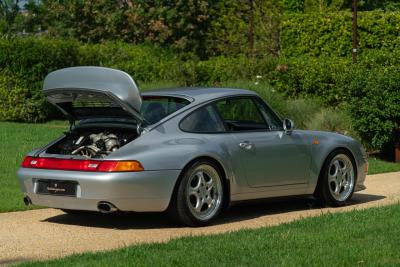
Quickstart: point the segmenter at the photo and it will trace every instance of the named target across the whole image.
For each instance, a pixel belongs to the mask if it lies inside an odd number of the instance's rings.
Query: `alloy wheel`
[[[347,155],[343,154],[338,154],[331,160],[328,171],[328,186],[331,194],[334,199],[338,201],[343,201],[347,200],[353,191],[355,179],[355,173],[353,164],[351,160]]]
[[[186,191],[186,201],[190,211],[195,218],[203,221],[207,220],[213,217],[218,211],[221,205],[222,201],[222,184],[218,172],[211,167],[207,165],[199,165],[195,170],[188,180]]]

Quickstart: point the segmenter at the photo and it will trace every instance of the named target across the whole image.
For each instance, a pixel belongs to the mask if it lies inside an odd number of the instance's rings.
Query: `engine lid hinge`
[[[75,119],[74,119],[70,116],[68,116],[69,125],[70,127],[69,126],[69,131],[72,131],[75,126]]]

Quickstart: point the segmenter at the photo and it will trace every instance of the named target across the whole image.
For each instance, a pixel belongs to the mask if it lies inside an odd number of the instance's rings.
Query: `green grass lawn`
[[[34,206],[26,207],[21,200],[23,196],[20,190],[16,177],[16,172],[25,154],[33,149],[44,145],[60,135],[68,129],[67,123],[63,121],[55,121],[43,124],[32,124],[18,123],[0,122],[0,200],[0,212],[23,210],[35,208]],[[368,160],[370,165],[369,172],[371,174],[395,171],[400,171],[400,164],[387,162],[372,158]]]
[[[62,134],[62,132],[68,129],[66,122],[54,122],[43,124],[34,124],[16,123],[0,122],[0,206],[0,212],[23,210],[34,208],[33,206],[26,207],[22,201],[23,195],[20,189],[16,176],[16,172],[23,159],[24,155],[28,152],[34,149],[44,145]]]
[[[389,172],[395,172],[400,171],[400,163],[398,163],[383,161],[383,160],[371,157],[368,161],[369,163],[369,174],[375,174]]]
[[[328,214],[318,217],[304,219],[274,227],[268,227],[255,230],[243,230],[231,233],[217,235],[181,238],[166,243],[138,245],[107,252],[82,254],[45,262],[27,263],[20,266],[400,266],[400,204],[390,206],[344,213]]]

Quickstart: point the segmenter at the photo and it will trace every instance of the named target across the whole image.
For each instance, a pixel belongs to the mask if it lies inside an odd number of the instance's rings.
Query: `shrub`
[[[132,75],[135,80],[149,82],[147,81],[179,79],[181,75],[179,70],[181,63],[180,55],[176,55],[167,49],[163,49],[142,45],[131,45],[120,42],[109,43],[90,45],[81,45],[79,51],[79,61],[80,65],[94,65],[114,68],[122,70]]]
[[[42,121],[61,115],[47,104],[44,99],[41,92],[42,82],[45,76],[51,71],[62,68],[79,65],[79,43],[74,41],[52,40],[37,38],[20,38],[14,39],[0,39],[0,119],[7,120],[33,122]]]
[[[309,129],[309,122],[312,121],[316,114],[320,111],[322,107],[320,103],[315,100],[311,99],[306,99],[298,98],[300,99],[286,100],[285,110],[283,112],[284,116],[293,120],[297,128],[302,129]]]
[[[392,67],[376,68],[366,72],[357,72],[353,78],[353,80],[349,80],[347,86],[352,94],[348,105],[354,124],[355,128],[371,149],[381,149],[389,144],[393,144],[395,131],[400,128],[400,66],[394,66]]]
[[[335,105],[346,100],[347,95],[343,93],[340,86],[338,86],[344,78],[346,73],[352,70],[352,68],[350,60],[345,58],[336,58],[322,57],[320,58],[306,57],[294,59],[283,59],[281,63],[287,66],[287,70],[283,71],[276,70],[269,73],[266,78],[277,90],[283,93],[287,96],[294,98],[299,96],[307,98],[308,97],[317,98],[323,103],[327,105]]]
[[[0,68],[9,70],[13,74],[23,77],[24,81],[28,84],[41,82],[48,73],[54,70],[66,67],[79,65],[78,54],[79,43],[74,41],[53,40],[38,38],[14,38],[9,39],[0,39]]]
[[[310,119],[306,124],[306,128],[310,130],[327,131],[335,132],[354,137],[358,139],[359,138],[354,128],[351,117],[347,110],[342,108],[323,108]]]
[[[60,113],[51,108],[46,104],[41,91],[43,79],[50,72],[62,68],[83,65],[91,65],[111,67],[121,69],[131,74],[136,79],[143,81],[149,81],[171,79],[177,79],[179,62],[171,52],[145,46],[136,46],[120,43],[116,43],[93,45],[83,45],[76,41],[58,40],[42,38],[15,38],[13,39],[0,39],[0,70],[2,70],[0,86],[1,96],[0,119],[4,120],[27,121],[41,121],[60,116]]]
[[[131,45],[118,42],[92,45],[85,45],[74,41],[52,40],[39,38],[0,39],[0,119],[22,121],[43,121],[60,114],[49,107],[45,102],[41,92],[42,81],[47,73],[56,69],[79,65],[96,65],[116,68],[129,72],[136,80],[153,83],[168,79],[168,84],[242,87],[257,91],[270,105],[284,117],[292,118],[300,129],[311,127],[341,131],[348,128],[346,120],[339,121],[340,114],[329,116],[328,112],[321,111],[321,105],[326,107],[347,106],[355,129],[370,148],[380,149],[391,142],[393,132],[399,128],[399,119],[400,50],[371,50],[361,53],[357,64],[352,63],[350,57],[313,57],[305,56],[294,59],[286,58],[277,59],[268,57],[257,59],[243,56],[231,57],[220,56],[201,61],[189,54],[174,54],[173,51],[142,45]],[[310,118],[314,118],[315,124],[310,124]],[[247,79],[251,82],[239,82]],[[239,81],[232,84],[232,80]]]
[[[37,91],[33,92],[27,87],[22,85],[18,78],[12,76],[8,73],[0,73],[0,120],[36,122],[43,121],[49,117],[49,109],[47,109],[48,105],[44,101],[41,95],[37,94]]]
[[[234,80],[253,80],[256,76],[273,71],[277,63],[277,59],[270,57],[260,59],[256,59],[243,56],[231,57],[220,56],[211,58],[205,61],[186,61],[183,66],[183,77],[187,85],[219,85]]]
[[[399,128],[400,118],[400,86],[400,50],[391,51],[384,50],[380,51],[369,51],[360,55],[358,64],[353,64],[349,58],[325,57],[316,58],[304,57],[296,59],[284,59],[280,62],[288,66],[286,71],[271,71],[266,78],[278,91],[292,98],[300,97],[305,98],[314,97],[326,107],[346,106],[349,112],[354,129],[351,135],[359,135],[368,148],[380,150],[392,144],[394,140],[394,131]],[[320,115],[319,121],[334,119],[334,117],[326,117],[324,113]]]
[[[281,39],[282,54],[289,57],[308,55],[315,56],[325,55],[332,56],[343,56],[350,55],[352,50],[352,16],[351,12],[341,12],[327,13],[314,12],[306,14],[294,13],[286,14],[282,22]],[[394,49],[399,47],[398,36],[398,26],[400,22],[400,12],[388,12],[372,11],[370,12],[359,12],[358,28],[359,38],[359,47],[360,51],[371,49]]]
[[[4,96],[10,97],[18,91],[18,94],[35,103],[35,107],[29,107],[34,111],[28,116],[22,116],[23,112],[17,107],[7,106],[8,111],[2,111],[2,118],[7,120],[40,121],[48,118],[53,114],[54,110],[50,113],[46,111],[47,107],[44,103],[44,99],[41,92],[42,82],[46,75],[51,71],[62,68],[80,65],[90,65],[110,67],[122,70],[132,75],[136,81],[147,83],[166,80],[185,85],[218,85],[229,80],[249,79],[261,73],[268,72],[275,68],[276,61],[272,58],[267,58],[260,60],[253,59],[242,56],[231,58],[222,56],[213,58],[206,61],[201,61],[189,54],[176,54],[169,50],[142,45],[130,45],[125,43],[117,42],[91,45],[87,44],[82,44],[76,41],[54,40],[43,38],[16,38],[0,40],[0,68],[6,73],[12,73],[11,79],[15,80],[15,85],[11,91],[5,83],[0,84]]]

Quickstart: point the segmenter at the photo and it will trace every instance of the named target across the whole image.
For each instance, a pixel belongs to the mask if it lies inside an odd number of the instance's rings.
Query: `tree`
[[[46,14],[45,23],[51,36],[71,38],[93,43],[117,39],[136,44],[146,42],[163,46],[171,46],[180,50],[191,51],[200,54],[204,51],[205,35],[209,22],[209,0],[192,0],[188,1],[180,0],[173,1],[169,0],[120,0],[116,1],[106,0],[88,0],[84,1],[78,0],[63,1],[43,0],[42,4]]]
[[[279,57],[280,51],[280,28],[282,12],[283,12],[280,0],[254,0],[255,8],[255,50],[256,54],[261,56],[267,54],[271,54]]]
[[[209,48],[209,55],[215,55],[224,54],[228,55],[247,54],[255,56],[270,54],[278,55],[280,48],[279,33],[282,10],[281,5],[281,0],[226,0],[218,2],[214,7],[207,39]]]
[[[279,33],[280,22],[282,11],[281,4],[282,0],[45,0],[37,1],[31,0],[25,7],[24,14],[14,21],[14,32],[20,32],[31,33],[44,32],[50,36],[56,37],[77,39],[83,42],[96,43],[112,40],[120,40],[135,44],[148,43],[181,51],[193,53],[202,59],[216,55],[231,55],[244,54],[255,56],[270,54],[278,55],[280,46]]]
[[[7,34],[11,33],[12,32],[12,28],[16,17],[17,17],[19,10],[18,0],[12,1],[14,0],[0,0],[0,28],[1,32],[0,33]]]

